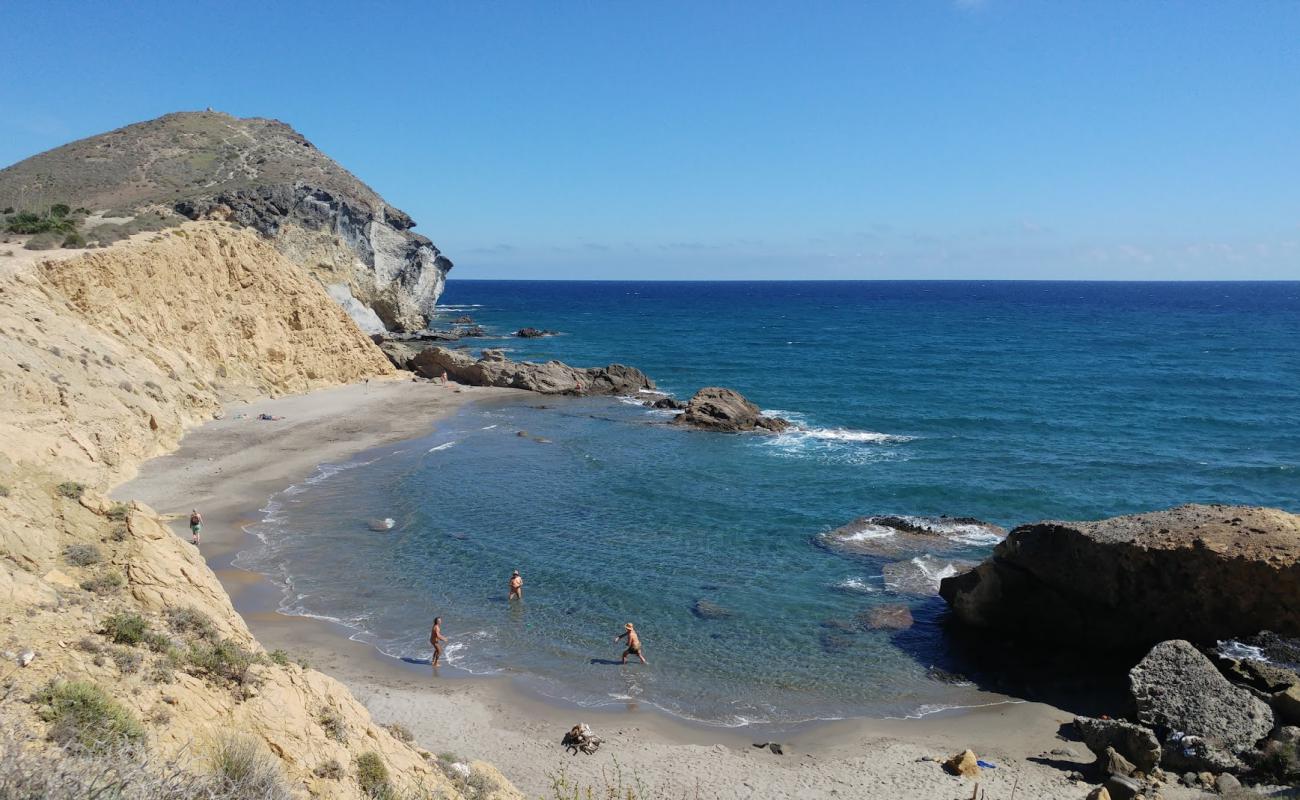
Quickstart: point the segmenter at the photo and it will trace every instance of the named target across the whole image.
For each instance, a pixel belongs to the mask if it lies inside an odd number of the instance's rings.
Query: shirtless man
[[[509,582],[509,591],[508,600],[522,600],[522,594],[523,580],[518,570],[514,570]]]
[[[627,639],[627,647],[622,655],[621,663],[626,665],[628,655],[636,655],[640,660],[643,665],[648,663],[641,651],[641,643],[632,623],[625,623],[625,632],[614,639],[615,642],[625,638]]]
[[[448,640],[441,634],[441,617],[436,617],[434,621],[429,642],[434,647],[431,661],[431,665],[435,668],[439,666],[443,650],[441,643]]]

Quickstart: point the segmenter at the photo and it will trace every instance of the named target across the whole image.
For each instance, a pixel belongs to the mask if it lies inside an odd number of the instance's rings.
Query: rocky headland
[[[734,390],[721,387],[705,387],[696,392],[686,404],[683,413],[674,418],[673,423],[704,429],[725,432],[740,432],[765,431],[771,433],[777,433],[792,427],[787,420],[763,415],[759,407]]]
[[[429,379],[441,378],[444,371],[450,380],[467,385],[520,389],[545,394],[584,396],[589,395],[621,395],[654,390],[654,382],[637,368],[613,363],[604,367],[576,368],[558,361],[539,363],[509,360],[500,349],[484,349],[477,359],[465,351],[433,346],[411,353],[385,347],[385,352],[404,368]]]
[[[264,235],[284,254],[310,272],[365,332],[422,330],[426,327],[452,264],[427,238],[412,231],[415,222],[314,146],[311,142],[284,122],[207,111],[174,113],[67,144],[0,170],[0,208],[43,208],[55,203],[82,209],[108,227],[119,226],[149,211],[179,214],[186,218],[231,221]],[[96,239],[95,225],[86,224],[83,237]]]

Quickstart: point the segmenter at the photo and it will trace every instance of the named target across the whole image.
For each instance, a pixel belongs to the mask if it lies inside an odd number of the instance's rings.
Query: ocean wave
[[[856,577],[850,577],[841,581],[834,586],[836,590],[852,593],[857,593],[866,594],[878,592],[879,589],[870,585],[865,579]]]
[[[923,517],[899,514],[898,519],[919,528],[937,533],[956,541],[974,546],[985,546],[1000,543],[1005,537],[1000,530],[984,523],[955,518],[935,517]]]
[[[1021,704],[1027,701],[1009,699],[1007,700],[978,704],[922,704],[913,711],[900,716],[886,716],[885,719],[906,720],[913,720],[922,718],[947,711],[959,711],[1013,704]]]
[[[428,450],[427,453],[431,453],[448,449],[455,446],[456,442],[452,441],[454,442],[449,442],[439,445],[433,447]]]
[[[1235,640],[1219,640],[1216,646],[1216,651],[1220,656],[1240,660],[1251,660],[1265,662],[1269,661],[1262,648],[1257,646],[1244,644]]]
[[[482,430],[489,430],[494,429],[498,427],[498,424],[494,424],[486,426],[485,426],[480,429]]]

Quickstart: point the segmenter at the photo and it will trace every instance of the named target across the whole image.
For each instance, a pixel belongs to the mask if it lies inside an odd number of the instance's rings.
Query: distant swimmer
[[[200,544],[200,538],[202,526],[202,515],[195,509],[192,510],[189,520],[189,524],[192,535],[192,543],[196,546]]]
[[[621,659],[621,664],[626,664],[628,655],[636,655],[644,665],[648,663],[642,653],[641,643],[638,635],[632,623],[629,622],[625,624],[625,632],[614,639],[615,643],[616,642],[626,637],[627,641],[627,647],[623,653]]]
[[[441,643],[448,640],[441,634],[441,617],[436,617],[433,623],[429,642],[433,647],[433,653],[431,663],[434,668],[439,666],[443,650]]]
[[[514,570],[509,581],[509,600],[522,600],[523,580],[518,570]]]

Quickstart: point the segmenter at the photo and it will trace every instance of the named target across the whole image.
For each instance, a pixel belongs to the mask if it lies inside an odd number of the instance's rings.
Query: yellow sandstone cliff
[[[148,506],[111,504],[102,492],[132,475],[142,461],[175,448],[185,429],[215,416],[223,399],[290,393],[396,373],[383,355],[309,274],[255,234],[223,223],[204,221],[75,257],[0,268],[0,618],[1,729],[49,748],[49,708],[32,699],[59,681],[88,681],[103,689],[141,723],[148,748],[202,770],[206,753],[234,734],[250,738],[276,761],[293,796],[343,798],[375,796],[518,797],[517,793],[490,764],[450,769],[371,719],[365,708],[337,680],[262,651],[201,556],[171,533]],[[379,787],[361,772],[378,758],[390,777]],[[137,620],[144,631],[115,633],[114,626]]]

